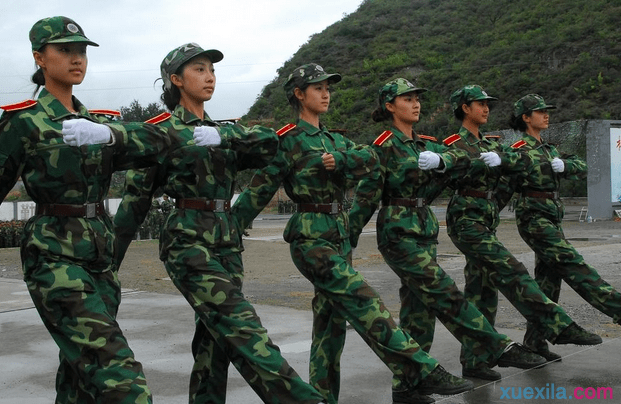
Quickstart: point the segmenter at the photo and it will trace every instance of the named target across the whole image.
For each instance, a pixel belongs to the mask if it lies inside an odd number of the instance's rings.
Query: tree
[[[142,107],[138,101],[134,99],[128,107],[120,107],[121,117],[122,121],[129,122],[143,122],[151,118],[160,114],[165,111],[161,104],[157,103],[149,103],[146,107]]]

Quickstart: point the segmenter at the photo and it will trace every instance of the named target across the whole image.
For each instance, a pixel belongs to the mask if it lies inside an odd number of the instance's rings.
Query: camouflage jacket
[[[270,165],[255,174],[249,187],[240,196],[234,205],[234,211],[244,226],[248,225],[269,202],[282,183],[287,194],[294,203],[314,203],[325,204],[335,202],[343,202],[345,192],[350,181],[357,181],[365,177],[376,178],[380,175],[376,153],[368,146],[356,144],[338,133],[331,133],[323,127],[318,128],[300,119],[296,125],[289,125],[279,131],[280,136],[279,152]],[[297,239],[322,239],[337,241],[349,238],[348,215],[344,211],[338,214],[329,214],[309,212],[295,213],[289,221],[284,232],[284,239],[289,242]],[[322,160],[322,153],[332,153],[336,161],[336,168],[333,172],[325,170]]]
[[[445,138],[443,143],[451,148],[458,148],[466,151],[472,161],[470,168],[464,175],[451,182],[450,186],[457,192],[452,196],[447,209],[447,226],[452,227],[459,225],[462,220],[478,222],[486,226],[490,229],[495,229],[499,221],[499,187],[503,175],[509,175],[524,169],[530,163],[527,154],[517,152],[506,146],[499,144],[495,139],[485,137],[479,139],[462,126],[458,133]],[[496,167],[488,167],[479,159],[482,152],[496,151],[501,158],[501,165]],[[494,196],[489,199],[463,195],[459,193],[469,191],[489,193]]]
[[[212,121],[206,113],[202,121],[179,104],[171,114],[165,114],[157,125],[168,133],[172,144],[167,159],[161,164],[146,170],[128,171],[126,178],[126,183],[122,200],[114,220],[116,230],[119,237],[119,260],[123,256],[139,226],[144,220],[151,206],[151,200],[155,192],[159,189],[174,199],[187,198],[198,198],[232,200],[236,175],[239,170],[264,167],[272,158],[277,150],[278,140],[273,130],[258,126],[249,129],[239,125],[219,125]],[[242,251],[240,230],[232,219],[230,212],[210,212],[187,209],[181,210],[173,209],[162,238],[161,250],[162,254],[174,241],[168,229],[177,226],[188,229],[184,237],[192,238],[192,243],[200,242],[212,248],[231,248]],[[221,146],[216,147],[194,146],[193,129],[202,125],[216,126],[222,138]]]
[[[82,118],[98,122],[76,98],[72,100],[78,112],[74,114],[68,111],[53,95],[43,88],[37,101],[22,109],[4,112],[0,120],[0,200],[4,199],[20,176],[29,195],[38,204],[79,204],[102,202],[108,191],[113,171],[152,165],[164,159],[169,143],[167,137],[155,125],[108,123],[115,140],[114,146],[99,144],[75,147],[64,144],[61,130],[63,121],[75,118]],[[26,227],[25,247],[38,249],[56,257],[76,257],[91,262],[107,263],[112,254],[113,236],[110,220],[106,215],[88,219],[83,218],[44,216],[32,217]]]
[[[564,206],[559,198],[536,198],[523,195],[528,192],[558,192],[561,179],[577,180],[584,178],[587,174],[587,165],[583,160],[573,155],[561,156],[555,146],[540,141],[529,135],[524,133],[522,139],[512,144],[512,148],[528,155],[531,161],[525,170],[515,173],[511,178],[511,182],[514,186],[514,190],[521,194],[516,207],[516,216],[522,216],[534,214],[543,216],[560,223],[564,214]],[[554,173],[550,163],[555,157],[562,158],[566,169],[561,173]]]
[[[351,238],[352,246],[356,246],[361,232],[372,216],[381,201],[383,202],[377,218],[378,240],[388,241],[408,237],[433,240],[437,239],[438,229],[437,219],[428,205],[439,195],[452,179],[459,178],[470,165],[470,159],[465,151],[454,149],[450,150],[445,146],[435,143],[435,138],[416,135],[415,139],[411,139],[395,128],[380,135],[372,145],[380,160],[380,176],[376,178],[366,178],[360,181],[353,205],[349,214],[351,229]],[[420,153],[426,150],[441,154],[442,165],[440,170],[422,170],[417,166]],[[390,205],[389,200],[394,198],[423,198],[426,205],[419,208]],[[372,195],[374,199],[365,199],[358,196]]]

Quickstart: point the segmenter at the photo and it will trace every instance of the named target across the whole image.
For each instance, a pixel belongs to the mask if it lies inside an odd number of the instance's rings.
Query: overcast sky
[[[30,78],[35,69],[27,33],[38,19],[59,15],[70,17],[80,24],[88,38],[101,46],[88,48],[89,65],[85,79],[81,85],[74,87],[74,94],[90,109],[99,108],[118,109],[122,106],[128,106],[135,98],[143,106],[159,101],[161,90],[161,80],[154,85],[155,80],[160,77],[159,67],[162,60],[171,49],[188,42],[195,42],[205,49],[214,48],[224,53],[224,60],[215,65],[217,80],[216,90],[212,99],[206,103],[206,110],[214,120],[240,117],[245,114],[256,99],[262,88],[276,77],[276,72],[313,34],[318,33],[357,9],[363,0],[165,0],[49,1],[0,0],[0,105],[21,101],[32,97],[35,86],[31,83]]]

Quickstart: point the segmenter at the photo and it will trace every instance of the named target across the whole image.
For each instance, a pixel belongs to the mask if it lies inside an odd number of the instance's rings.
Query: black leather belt
[[[316,213],[337,214],[341,213],[343,210],[343,204],[336,202],[328,203],[324,204],[318,203],[298,203],[297,206],[298,212]]]
[[[198,198],[181,198],[176,200],[175,204],[177,208],[182,209],[186,209],[201,210],[217,212],[225,212],[230,210],[230,200],[218,199],[211,200]]]
[[[557,191],[550,192],[534,191],[524,191],[522,194],[523,196],[528,197],[544,199],[559,199],[559,192]]]
[[[88,218],[93,218],[100,215],[106,214],[104,204],[99,202],[97,203],[89,203],[81,205],[75,204],[37,204],[35,211],[37,215],[54,216],[81,217]]]
[[[390,198],[386,204],[394,206],[413,207],[423,207],[428,205],[427,201],[423,198]]]
[[[493,198],[494,194],[493,190],[482,191],[471,189],[461,189],[456,192],[456,193],[461,196],[466,196],[480,198],[489,200]]]

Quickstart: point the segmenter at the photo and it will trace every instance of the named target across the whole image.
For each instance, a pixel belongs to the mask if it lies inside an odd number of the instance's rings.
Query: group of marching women
[[[295,69],[283,85],[296,120],[276,132],[268,128],[215,123],[204,110],[204,103],[212,98],[216,83],[214,65],[223,59],[222,52],[190,43],[171,50],[161,62],[162,100],[169,111],[143,123],[121,123],[107,119],[112,111],[89,111],[71,92],[86,77],[86,46],[96,46],[73,19],[53,16],[36,22],[29,34],[37,70],[33,76],[39,99],[5,106],[0,122],[0,200],[4,199],[20,176],[37,209],[25,228],[21,246],[24,279],[41,319],[60,349],[56,403],[152,403],[152,396],[143,371],[116,321],[120,299],[119,266],[156,193],[165,193],[176,201],[160,234],[160,257],[173,282],[194,310],[196,323],[192,347],[194,362],[189,385],[189,403],[226,403],[228,365],[232,363],[265,403],[338,403],[340,362],[348,322],[393,373],[392,403],[434,403],[433,394],[450,395],[473,390],[472,381],[448,373],[429,353],[437,317],[460,342],[463,377],[496,380],[502,377],[493,367],[534,368],[562,358],[549,350],[548,344],[596,345],[602,338],[583,329],[557,304],[562,279],[597,309],[621,323],[621,295],[601,278],[564,237],[561,223],[564,208],[558,196],[559,180],[584,177],[587,165],[575,156],[562,156],[539,136],[549,123],[549,106],[540,95],[528,94],[515,102],[510,126],[522,133],[522,139],[508,147],[480,134],[495,98],[476,85],[465,86],[449,96],[452,109],[462,128],[440,141],[412,130],[421,113],[420,96],[426,91],[399,77],[381,86],[372,120],[386,123],[386,130],[370,145],[357,144],[321,124],[319,117],[329,109],[330,87],[342,78],[311,62]],[[295,266],[314,285],[312,341],[308,382],[302,380],[273,343],[256,312],[243,293],[242,234],[282,185],[297,208],[283,231]],[[397,323],[377,293],[352,266],[352,253],[364,228],[377,209],[377,244],[387,264],[400,278],[401,307]],[[463,293],[437,263],[438,221],[429,205],[448,187],[454,191],[446,211],[449,238],[466,257],[465,286]],[[519,233],[536,253],[535,280],[495,236],[500,211],[514,193],[519,195],[516,211]],[[523,345],[515,342],[493,328],[500,290],[529,322]],[[128,170],[122,203],[113,222],[102,207],[113,171]],[[246,169],[257,169],[249,186],[231,207],[236,173]],[[358,183],[351,211],[343,210],[343,197],[350,183]]]

